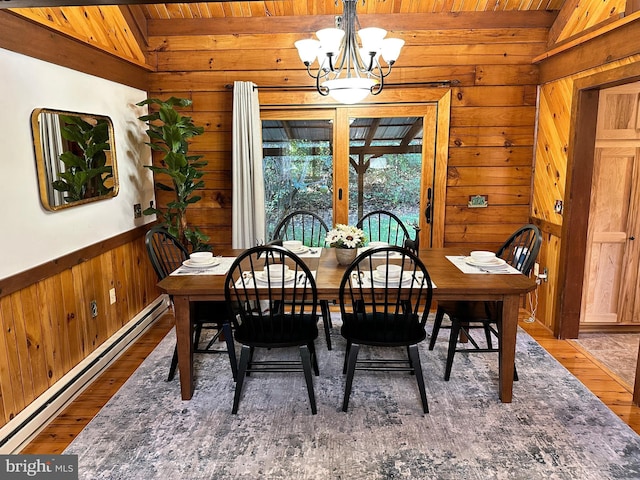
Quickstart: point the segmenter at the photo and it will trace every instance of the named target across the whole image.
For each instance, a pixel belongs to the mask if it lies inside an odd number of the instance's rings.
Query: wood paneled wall
[[[553,210],[557,199],[565,205],[572,200],[566,197],[568,158],[571,130],[575,120],[572,116],[575,82],[580,79],[640,61],[640,55],[629,56],[635,49],[628,50],[628,39],[636,36],[640,28],[640,23],[636,14],[617,22],[605,21],[608,16],[600,7],[601,2],[589,1],[570,11],[568,1],[551,30],[551,39],[561,31],[568,31],[572,35],[571,42],[552,46],[550,52],[535,60],[541,70],[541,80],[533,178],[532,219],[543,230],[544,240],[540,256],[540,268],[548,268],[548,281],[538,286],[539,302],[537,319],[553,330],[557,332],[556,308],[561,294],[578,295],[580,292],[563,292],[563,287],[557,283],[560,277],[563,215]],[[606,26],[599,25],[600,31],[581,20],[585,12],[599,12]],[[609,2],[613,10],[620,9],[619,2]],[[615,83],[616,79],[611,75],[610,82]]]
[[[514,230],[529,219],[531,180],[538,71],[530,62],[545,50],[548,29],[552,18],[547,12],[526,12],[526,21],[515,12],[493,12],[485,16],[458,14],[454,21],[447,16],[442,24],[435,15],[360,15],[362,27],[379,24],[406,40],[406,45],[389,79],[392,84],[453,79],[448,176],[444,240],[446,245],[496,247]],[[309,86],[314,83],[307,75],[293,45],[296,40],[310,37],[316,29],[333,24],[333,17],[304,17],[293,23],[281,18],[251,18],[230,24],[219,20],[149,21],[150,58],[154,59],[159,72],[150,75],[150,96],[166,98],[172,95],[193,99],[191,114],[196,122],[205,127],[205,134],[194,140],[191,150],[204,156],[209,162],[205,176],[204,200],[189,211],[189,221],[203,229],[214,246],[229,246],[231,242],[231,157],[232,93],[227,87],[236,80],[251,81],[260,86]],[[312,92],[296,90],[281,91],[262,89],[259,95],[262,106],[284,105],[327,106],[329,101]],[[424,88],[389,86],[381,95],[367,100],[387,103],[418,102],[426,96]],[[487,195],[489,207],[469,209],[467,205],[470,195]],[[159,193],[159,203],[167,198]]]
[[[17,282],[12,278],[1,280],[0,286],[0,426],[4,425],[128,322],[161,293],[156,287],[157,279],[149,261],[144,244],[144,229],[132,238],[128,235],[93,246],[32,270],[18,280],[25,285],[16,289]],[[97,301],[98,315],[92,318],[90,306],[92,300]],[[109,291],[112,287],[116,290],[116,303],[110,304]],[[76,259],[73,266],[63,266]]]

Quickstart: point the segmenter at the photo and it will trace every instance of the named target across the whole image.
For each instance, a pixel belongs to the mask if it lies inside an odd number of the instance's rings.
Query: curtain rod
[[[425,82],[394,83],[385,83],[385,88],[406,88],[429,87],[446,87],[459,85],[460,81],[456,79],[452,80],[448,80]],[[265,85],[261,86],[257,85],[253,89],[267,89],[288,91],[297,90],[316,90],[315,85]],[[225,84],[225,89],[229,90],[233,90],[233,84]]]

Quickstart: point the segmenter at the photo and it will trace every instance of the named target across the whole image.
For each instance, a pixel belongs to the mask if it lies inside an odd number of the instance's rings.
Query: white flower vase
[[[351,264],[355,259],[357,255],[357,249],[353,248],[334,248],[338,264],[343,266],[347,266]]]

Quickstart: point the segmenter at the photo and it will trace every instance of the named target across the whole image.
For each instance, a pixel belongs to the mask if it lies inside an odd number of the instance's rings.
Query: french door
[[[446,167],[448,135],[448,103],[445,116],[438,102],[417,105],[395,106],[355,106],[319,109],[265,110],[261,113],[263,129],[263,144],[268,238],[279,218],[292,209],[312,210],[321,215],[329,226],[339,223],[355,224],[362,215],[372,210],[383,209],[396,213],[409,227],[414,225],[420,228],[420,241],[422,246],[441,246],[443,241],[444,201],[446,190]]]

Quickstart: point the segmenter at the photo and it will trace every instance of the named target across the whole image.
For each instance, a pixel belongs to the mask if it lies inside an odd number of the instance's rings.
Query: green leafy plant
[[[110,150],[109,137],[109,122],[105,119],[97,119],[94,123],[90,123],[77,116],[60,115],[62,120],[61,135],[73,148],[62,153],[59,158],[65,164],[65,171],[58,174],[58,179],[52,182],[52,187],[58,191],[65,192],[64,198],[66,202],[73,202],[107,194],[113,191],[113,186],[109,187],[104,183],[113,176],[113,169],[111,165],[106,165],[107,161],[106,151]]]
[[[192,104],[192,100],[172,97],[167,100],[149,99],[139,102],[137,106],[152,105],[154,112],[138,118],[149,127],[146,131],[151,141],[147,143],[153,150],[162,152],[164,156],[161,162],[162,166],[147,166],[157,176],[165,175],[171,180],[171,184],[156,180],[156,187],[160,190],[174,193],[174,198],[162,208],[147,208],[143,214],[156,214],[160,222],[166,226],[170,233],[178,238],[186,245],[190,244],[193,251],[211,250],[206,242],[210,239],[198,229],[188,224],[186,212],[189,206],[201,200],[201,196],[197,195],[197,190],[204,188],[204,183],[201,179],[206,161],[201,161],[202,155],[188,155],[188,139],[203,133],[204,129],[195,125],[190,117],[181,115],[176,109],[188,107]]]

